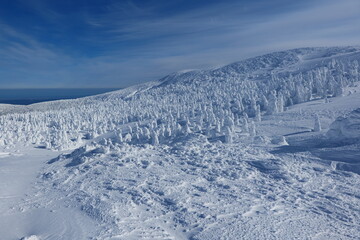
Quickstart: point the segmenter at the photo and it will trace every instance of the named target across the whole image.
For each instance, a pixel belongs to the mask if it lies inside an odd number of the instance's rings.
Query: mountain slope
[[[248,59],[227,65],[218,69],[208,70],[197,70],[175,73],[167,76],[157,81],[152,82],[145,87],[141,84],[139,85],[140,91],[136,87],[132,87],[129,89],[116,91],[108,94],[103,94],[99,96],[114,96],[119,95],[122,97],[126,97],[127,95],[136,91],[141,92],[144,89],[148,90],[151,85],[155,87],[176,83],[186,83],[190,84],[194,81],[207,81],[230,77],[228,78],[237,77],[242,80],[260,80],[267,81],[271,80],[272,75],[283,75],[288,76],[291,74],[304,73],[317,68],[323,67],[327,67],[335,61],[337,60],[347,62],[360,59],[360,47],[334,47],[324,48],[304,48],[272,53],[261,56]]]
[[[192,128],[196,128],[203,133],[210,132],[216,127],[217,135],[225,134],[225,127],[224,122],[234,122],[239,125],[250,117],[281,112],[292,105],[320,98],[325,98],[344,95],[345,86],[350,86],[359,80],[359,63],[360,55],[359,48],[316,48],[298,49],[266,55],[246,60],[217,69],[206,71],[192,71],[170,75],[161,80],[144,84],[105,94],[73,100],[66,100],[35,104],[17,111],[26,113],[19,115],[6,114],[0,117],[0,121],[4,122],[3,131],[6,138],[13,139],[23,142],[47,145],[51,148],[68,148],[72,146],[77,146],[83,137],[91,138],[103,133],[116,131],[118,127],[126,123],[138,121],[140,126],[144,122],[162,122],[164,126],[159,129],[153,124],[141,133],[133,142],[145,142],[139,139],[150,139],[147,135],[162,134],[165,130],[174,133],[180,132],[178,124],[183,125],[184,121]],[[30,128],[34,133],[30,140],[26,131]],[[14,117],[20,119],[27,119],[27,121],[11,121]]]
[[[55,199],[64,198],[70,200],[72,206],[81,206],[84,212],[101,223],[102,228],[107,230],[99,235],[105,239],[249,239],[356,239],[359,232],[359,212],[355,210],[360,206],[359,191],[360,176],[347,167],[352,165],[359,154],[359,143],[343,146],[334,145],[323,135],[333,120],[331,116],[337,116],[359,107],[360,97],[359,86],[357,92],[348,96],[332,98],[327,104],[321,99],[292,106],[288,111],[263,117],[262,121],[256,123],[256,137],[243,130],[243,126],[235,126],[232,141],[227,143],[220,137],[206,137],[198,133],[184,133],[169,141],[162,140],[164,144],[122,144],[114,137],[99,139],[69,154],[63,155],[50,161],[43,176],[43,194]],[[319,115],[323,131],[312,132],[315,114]],[[286,136],[287,146],[276,140],[281,136]],[[56,191],[49,191],[51,185]],[[78,203],[75,199],[82,199]]]
[[[29,148],[37,148],[36,153],[59,155],[47,160],[34,183],[35,187],[20,205],[21,214],[28,215],[36,209],[46,209],[45,219],[54,215],[57,235],[43,228],[35,232],[28,231],[23,234],[36,234],[41,239],[56,235],[58,239],[72,238],[77,234],[80,239],[88,235],[91,228],[93,238],[102,239],[336,239],[356,239],[359,234],[360,204],[358,161],[360,154],[358,141],[344,142],[330,139],[325,135],[334,119],[360,107],[360,47],[337,47],[333,48],[305,48],[273,53],[245,60],[215,69],[178,72],[159,80],[113,92],[79,99],[41,103],[3,113],[0,117],[0,145],[5,157],[25,153],[24,161],[33,159]],[[79,212],[96,222],[97,227],[79,223]],[[76,217],[69,228],[66,220],[67,212],[76,212]],[[19,212],[10,208],[8,214]]]

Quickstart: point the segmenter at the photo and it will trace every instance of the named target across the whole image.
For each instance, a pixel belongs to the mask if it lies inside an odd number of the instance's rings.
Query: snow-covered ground
[[[83,215],[79,210],[67,208],[64,201],[57,201],[55,206],[47,207],[44,205],[40,205],[34,201],[36,197],[38,185],[38,181],[37,177],[47,160],[52,158],[58,155],[58,153],[46,150],[19,147],[16,151],[8,151],[0,153],[0,198],[1,202],[0,207],[0,239],[19,239],[24,238],[29,240],[46,239],[85,239],[93,233],[92,229],[95,224],[92,220]],[[39,236],[39,238],[34,237]]]
[[[190,71],[173,74],[157,81],[106,94],[76,100],[58,101],[5,110],[1,116],[0,157],[0,239],[121,239],[357,239],[360,234],[360,171],[359,112],[360,105],[359,48],[343,48],[317,48],[299,49],[266,55],[208,71]]]

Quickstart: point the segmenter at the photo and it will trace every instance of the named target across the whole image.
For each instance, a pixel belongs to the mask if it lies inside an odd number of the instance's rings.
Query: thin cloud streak
[[[159,78],[169,73],[183,69],[206,68],[221,65],[271,51],[300,47],[342,45],[359,45],[360,35],[360,2],[355,0],[335,1],[321,1],[303,3],[289,10],[284,7],[275,13],[267,12],[262,15],[253,15],[259,6],[245,8],[238,4],[216,4],[209,7],[158,17],[154,12],[154,8],[142,9],[130,2],[126,5],[119,5],[106,9],[100,15],[89,17],[86,13],[83,20],[94,33],[81,40],[88,44],[101,48],[101,52],[91,57],[72,54],[63,49],[39,41],[4,24],[0,24],[0,43],[4,43],[0,50],[0,75],[2,79],[10,79],[14,81],[0,82],[3,87],[25,86],[30,82],[37,87],[69,86],[78,87],[87,86],[122,87]],[[135,18],[117,17],[129,7],[135,15]],[[17,70],[12,72],[2,70],[2,66]]]

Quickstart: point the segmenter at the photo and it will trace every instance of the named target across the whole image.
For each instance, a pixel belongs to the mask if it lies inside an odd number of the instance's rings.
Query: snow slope
[[[20,239],[24,237],[29,240],[46,239],[85,239],[93,234],[94,223],[80,212],[75,209],[68,209],[63,201],[58,201],[56,207],[49,208],[43,205],[41,207],[30,199],[36,196],[37,181],[37,176],[48,159],[55,157],[58,153],[49,151],[31,148],[22,148],[15,150],[7,150],[0,153],[0,227],[0,239]],[[30,204],[31,208],[26,207]],[[38,238],[35,236],[42,236]]]
[[[359,173],[360,145],[358,141],[337,141],[341,136],[325,133],[337,130],[336,126],[349,126],[360,119],[354,110],[360,108],[360,47],[335,47],[297,49],[269,54],[245,60],[216,69],[179,72],[156,81],[105,94],[79,99],[41,103],[4,111],[0,117],[0,145],[4,154],[0,154],[4,181],[2,198],[8,198],[12,190],[21,198],[1,203],[0,235],[9,240],[33,236],[42,239],[87,239],[91,236],[96,239],[356,239],[360,232],[360,177]],[[17,178],[16,169],[24,166],[24,177]],[[18,227],[16,231],[8,230],[10,225]],[[347,118],[337,118],[353,111]],[[351,131],[352,137],[358,134]],[[14,161],[13,153],[18,155]]]
[[[232,144],[225,144],[220,141],[214,142],[199,134],[191,134],[168,144],[158,146],[99,143],[95,143],[79,154],[77,150],[72,154],[60,156],[51,162],[45,174],[49,177],[43,183],[57,186],[54,198],[65,198],[82,199],[78,204],[89,215],[103,223],[102,228],[107,230],[100,236],[105,239],[292,239],[356,239],[359,233],[360,205],[360,175],[352,173],[352,169],[336,168],[337,164],[360,159],[359,144],[332,146],[324,134],[333,117],[360,106],[360,93],[344,97],[331,99],[330,104],[320,100],[297,105],[285,112],[267,117],[258,124],[258,135],[252,138],[236,129],[236,136]],[[318,133],[312,132],[315,113],[319,114],[325,131]],[[275,145],[265,139],[271,139],[285,135],[290,146]],[[334,159],[337,153],[342,159]],[[343,155],[345,150],[350,156]]]

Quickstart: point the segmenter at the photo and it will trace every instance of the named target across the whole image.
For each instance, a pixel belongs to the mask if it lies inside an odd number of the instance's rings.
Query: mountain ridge
[[[121,90],[102,94],[96,96],[103,96],[114,93],[118,93],[120,94],[127,89],[131,89],[139,87],[143,90],[141,87],[144,85],[155,85],[152,87],[159,87],[179,81],[183,81],[188,82],[195,78],[203,78],[216,77],[226,73],[230,75],[234,74],[241,75],[248,74],[255,75],[253,73],[262,70],[267,69],[268,65],[274,65],[272,70],[286,67],[293,66],[304,61],[322,61],[329,60],[333,58],[342,58],[348,55],[353,55],[351,54],[359,55],[360,60],[360,47],[356,46],[346,46],[344,47],[314,47],[298,48],[281,51],[278,51],[253,57],[231,63],[216,69],[208,70],[192,70],[184,72],[182,71],[175,72],[157,80],[132,86]],[[311,57],[309,58],[304,58],[303,55]]]

